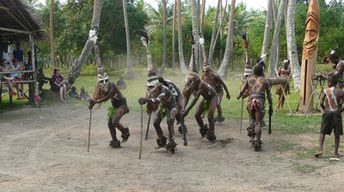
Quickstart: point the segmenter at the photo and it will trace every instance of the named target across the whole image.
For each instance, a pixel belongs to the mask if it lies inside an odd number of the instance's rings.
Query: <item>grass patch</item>
[[[318,166],[308,165],[310,164],[296,164],[296,167],[295,168],[297,172],[304,174],[311,173],[315,171],[315,170],[319,168]]]
[[[298,148],[298,149],[295,153],[296,158],[299,159],[305,159],[314,158],[314,153],[319,149],[316,147],[309,148],[301,147],[303,148]]]
[[[275,140],[271,142],[274,146],[273,147],[276,151],[281,152],[286,152],[294,149],[299,146],[298,145],[297,143],[296,145],[296,143],[284,140]]]
[[[287,105],[285,105],[284,110],[273,114],[272,121],[272,130],[288,134],[299,134],[307,132],[311,132],[318,133],[321,119],[321,116],[302,116],[288,115],[289,111]],[[140,112],[140,106],[137,101],[137,99],[145,95],[146,88],[147,72],[147,68],[134,68],[135,79],[126,79],[127,89],[121,90],[123,94],[127,99],[129,107],[131,112]],[[225,81],[231,95],[231,100],[227,100],[224,96],[222,105],[224,116],[231,122],[239,122],[240,118],[241,104],[241,100],[237,100],[236,97],[239,91],[241,84],[240,77],[241,73],[229,72],[228,77]],[[83,85],[91,96],[92,94],[96,80],[96,74],[94,66],[89,65],[84,68],[74,84],[79,92],[79,90]],[[172,74],[171,70],[167,69],[164,76],[167,79],[171,80],[176,83],[179,88],[182,89],[183,82],[186,76],[180,72],[176,74]],[[299,96],[299,92],[294,92],[292,87],[292,94],[286,97],[291,108],[295,111],[297,106]],[[125,73],[124,69],[115,71],[107,70],[111,80],[115,82]],[[58,99],[50,99],[56,97],[54,95],[43,101],[44,106],[55,102],[59,102]],[[275,94],[276,87],[272,87],[273,99],[273,106],[276,107],[277,96]],[[246,109],[246,104],[247,100],[244,100],[243,111],[243,118],[247,120],[248,116]],[[14,98],[14,106],[19,107],[26,103],[24,101],[17,101]],[[46,76],[50,77],[53,71],[52,67],[45,70]],[[67,77],[69,69],[67,68],[62,68],[61,71],[65,78]],[[6,97],[5,97],[0,110],[7,109]],[[48,89],[51,87],[47,84],[45,84],[43,89]],[[106,107],[110,105],[109,101],[101,107]],[[190,115],[194,115],[194,108],[190,113]],[[321,67],[330,67],[327,65],[321,65]],[[265,118],[267,123],[267,113]],[[69,103],[75,102],[70,100]],[[318,100],[315,97],[315,102]]]

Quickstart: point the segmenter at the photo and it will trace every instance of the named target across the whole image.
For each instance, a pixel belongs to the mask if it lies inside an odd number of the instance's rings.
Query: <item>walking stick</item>
[[[240,133],[242,133],[242,128],[243,114],[243,100],[244,100],[242,97],[241,102],[241,111],[240,124]]]
[[[92,109],[90,109],[89,125],[88,140],[88,145],[87,152],[89,152],[90,146],[90,141],[91,127],[92,112]]]
[[[148,124],[147,122],[147,127],[145,135],[145,140],[149,139],[148,138],[149,129],[151,117],[152,111],[150,114],[149,112]]]
[[[141,104],[141,130],[140,143],[139,158],[140,160],[141,158],[142,151],[142,147],[143,133],[143,108]]]

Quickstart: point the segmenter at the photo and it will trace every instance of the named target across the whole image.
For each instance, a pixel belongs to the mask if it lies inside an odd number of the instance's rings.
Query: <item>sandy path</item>
[[[88,109],[80,104],[71,105],[56,105],[37,109],[31,107],[0,114],[0,190],[5,192],[14,191],[69,191],[73,192],[84,191],[228,191],[343,191],[344,171],[343,160],[330,164],[326,158],[318,160],[312,158],[298,159],[288,153],[277,150],[277,143],[283,136],[275,132],[271,137],[264,132],[264,151],[258,153],[253,151],[247,141],[246,131],[240,134],[238,128],[227,120],[221,124],[217,124],[216,131],[217,139],[222,140],[233,137],[232,143],[220,143],[210,144],[205,140],[201,140],[194,119],[187,119],[189,130],[189,146],[182,146],[182,138],[177,136],[178,150],[176,154],[171,154],[162,149],[156,150],[155,131],[150,131],[149,141],[144,141],[143,160],[138,160],[140,128],[140,117],[138,113],[131,113],[122,120],[131,129],[131,136],[128,142],[123,144],[121,149],[113,149],[107,146],[110,138],[106,125],[105,108],[93,112],[91,150],[87,153],[88,115]],[[298,164],[311,164],[318,167],[313,173],[300,173],[294,167]],[[316,146],[316,135],[312,143],[307,145]]]

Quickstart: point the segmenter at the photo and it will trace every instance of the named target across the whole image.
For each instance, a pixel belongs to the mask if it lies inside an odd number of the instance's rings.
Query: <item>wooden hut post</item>
[[[319,18],[320,12],[319,5],[317,0],[310,0],[306,19],[305,36],[303,44],[303,49],[301,71],[301,84],[299,106],[299,111],[306,114],[312,112],[313,108],[313,90],[312,85],[313,77],[315,73],[316,69],[316,62],[318,45],[319,31]]]
[[[35,48],[34,41],[32,37],[32,34],[29,35],[29,40],[31,44],[31,60],[32,66],[33,80],[36,80],[37,73],[36,71],[35,54]],[[31,82],[33,83],[29,83],[29,102],[32,104],[36,103],[34,99],[35,95],[39,92],[34,88],[39,86],[34,85],[37,83],[35,82]]]

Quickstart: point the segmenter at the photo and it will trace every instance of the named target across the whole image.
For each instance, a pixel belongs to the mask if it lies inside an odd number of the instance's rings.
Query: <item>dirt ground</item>
[[[177,136],[178,150],[175,154],[170,154],[164,149],[155,150],[156,142],[156,132],[151,128],[149,140],[143,142],[143,149],[142,160],[138,160],[140,137],[140,114],[132,112],[124,117],[123,122],[130,128],[131,136],[128,141],[119,149],[113,149],[108,146],[110,138],[105,118],[106,112],[105,107],[95,110],[93,114],[90,152],[87,152],[87,143],[89,111],[84,104],[56,105],[39,108],[24,108],[0,114],[0,191],[9,192],[31,191],[35,192],[46,191],[80,192],[103,191],[127,191],[131,192],[140,191],[205,191],[304,191],[344,191],[344,173],[343,158],[336,162],[328,162],[333,148],[327,149],[328,153],[325,157],[318,159],[312,157],[313,151],[307,153],[307,148],[316,148],[318,135],[312,134],[285,136],[277,132],[269,135],[264,131],[263,142],[263,152],[254,152],[248,142],[245,129],[240,133],[238,125],[226,119],[222,124],[216,124],[216,134],[219,141],[213,144],[208,143],[205,139],[201,140],[195,121],[191,118],[187,119],[189,146],[183,146],[181,136]],[[230,143],[228,138],[233,138]]]

